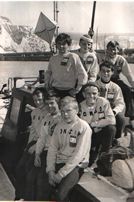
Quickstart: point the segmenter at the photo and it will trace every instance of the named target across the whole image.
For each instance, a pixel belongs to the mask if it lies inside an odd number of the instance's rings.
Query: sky
[[[134,26],[133,22],[134,18],[134,1],[97,1],[96,6],[95,20],[94,27],[94,31],[97,31],[101,33],[134,33]],[[35,28],[37,23],[40,12],[42,12],[48,17],[52,19],[54,18],[53,7],[53,1],[0,1],[0,16],[4,16],[9,18],[13,24],[20,25],[24,25],[31,26]],[[59,9],[58,18],[59,32],[72,32],[87,33],[90,27],[91,23],[92,9],[93,5],[93,1],[58,1],[58,11]]]

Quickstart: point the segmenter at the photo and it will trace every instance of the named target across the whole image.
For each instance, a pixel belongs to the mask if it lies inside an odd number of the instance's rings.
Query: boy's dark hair
[[[46,98],[48,93],[47,92],[45,88],[43,87],[37,87],[39,88],[35,88],[35,90],[34,90],[32,95],[34,96],[37,95],[37,96],[41,93],[43,95],[43,99],[45,102],[45,98]]]
[[[60,34],[56,37],[55,41],[56,45],[59,41],[64,41],[64,43],[67,43],[69,47],[71,45],[72,41],[71,37],[69,37],[71,36],[65,33],[62,33]]]
[[[46,100],[55,100],[58,104],[59,102],[59,97],[55,97],[57,96],[47,94],[45,101]]]
[[[119,44],[116,40],[111,40],[113,41],[109,41],[106,47],[108,48],[111,47],[115,48],[116,46],[119,50],[120,49],[120,45]]]
[[[103,61],[99,66],[101,71],[102,67],[104,67],[104,66],[110,69],[112,70],[110,71],[114,71],[114,67],[113,64],[108,61]]]
[[[88,82],[87,84],[83,86],[82,91],[84,92],[86,88],[91,87],[92,86],[97,88],[99,92],[100,90],[100,89],[98,85],[96,84],[98,83],[92,82]]]

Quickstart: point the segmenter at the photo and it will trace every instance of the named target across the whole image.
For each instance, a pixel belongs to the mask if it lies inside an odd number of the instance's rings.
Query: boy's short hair
[[[119,50],[120,49],[120,45],[119,44],[116,40],[111,40],[113,41],[109,41],[106,47],[107,47],[107,49],[110,47],[115,48],[116,46]]]
[[[45,100],[47,101],[50,100],[55,100],[58,104],[59,102],[59,98],[53,95],[50,95],[48,93]]]
[[[112,70],[110,71],[114,71],[114,66],[111,62],[107,61],[103,61],[99,66],[101,71],[102,67],[104,67],[104,66],[110,69]]]
[[[77,109],[78,105],[76,98],[75,98],[71,96],[66,96],[62,98],[61,97],[59,104],[59,106],[60,108],[67,105],[71,103],[74,103],[76,106]]]
[[[44,102],[48,94],[46,89],[43,87],[38,87],[36,88],[35,89],[33,92],[32,96],[36,96],[34,95],[38,96],[40,94],[44,95],[43,96]]]
[[[59,34],[56,38],[55,41],[56,45],[59,41],[63,41],[69,45],[67,46],[70,46],[72,42],[72,40],[70,36],[71,35],[69,35],[65,33],[63,33]]]
[[[82,91],[85,92],[85,89],[89,87],[93,87],[92,86],[97,88],[100,93],[100,88],[97,84],[96,82],[88,82],[87,84],[83,86]]]
[[[87,34],[83,34],[85,35],[81,36],[79,42],[84,41],[86,41],[90,43],[93,43],[93,39]]]

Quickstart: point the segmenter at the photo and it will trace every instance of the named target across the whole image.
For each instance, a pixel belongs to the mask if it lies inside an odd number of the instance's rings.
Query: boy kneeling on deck
[[[47,159],[47,167],[46,171],[47,171],[45,178],[46,179],[44,189],[45,200],[66,201],[71,190],[78,181],[83,172],[84,168],[88,165],[91,140],[92,131],[89,125],[83,120],[79,118],[77,114],[78,112],[78,104],[74,98],[67,96],[62,99],[60,107],[62,119],[56,126],[54,130],[50,145],[48,150]],[[52,195],[53,190],[54,190],[54,194]]]
[[[83,93],[85,98],[85,100],[80,103],[80,117],[88,123],[91,127],[93,131],[92,137],[92,141],[90,154],[89,165],[90,166],[93,164],[96,159],[98,155],[99,149],[101,149],[100,152],[108,151],[112,145],[113,138],[115,137],[116,129],[115,125],[116,123],[114,114],[110,106],[110,104],[108,100],[104,98],[99,96],[99,92],[100,90],[98,86],[95,82],[89,82],[89,83],[85,85],[83,89]]]

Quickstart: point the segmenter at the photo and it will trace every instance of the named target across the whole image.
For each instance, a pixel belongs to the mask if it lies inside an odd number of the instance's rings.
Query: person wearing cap
[[[115,83],[111,81],[111,79],[114,69],[113,65],[110,65],[112,64],[106,61],[100,64],[100,71],[99,76],[100,74],[100,79],[96,81],[96,82],[100,89],[100,96],[104,97],[109,100],[110,104],[115,116],[116,120],[116,134],[115,138],[120,138],[124,130],[125,126],[125,119],[124,115],[125,111],[125,104],[122,92],[120,87]]]
[[[132,127],[134,127],[134,123],[133,125],[134,119],[134,104],[133,95],[131,89],[131,87],[126,84],[122,79],[120,76],[121,73],[126,77],[130,85],[134,88],[134,76],[128,63],[125,58],[121,55],[118,54],[120,49],[120,46],[118,42],[116,41],[109,41],[106,48],[106,52],[104,60],[109,62],[113,64],[114,66],[114,72],[111,79],[114,82],[119,85],[122,90],[124,98],[126,105],[126,116],[130,117],[130,119]]]
[[[88,81],[95,81],[97,79],[97,75],[99,70],[98,62],[95,52],[93,52],[93,40],[89,35],[85,34],[86,35],[81,36],[79,42],[80,49],[79,47],[79,49],[74,51],[77,55],[78,54],[85,69],[88,75]]]
[[[99,154],[103,152],[108,152],[112,145],[113,139],[115,137],[116,131],[116,126],[115,128],[116,122],[115,117],[112,109],[108,100],[104,98],[99,96],[99,92],[100,90],[98,85],[94,82],[90,82],[83,87],[83,92],[85,99],[84,101],[80,103],[80,118],[84,120],[89,124],[92,129],[93,132],[92,137],[90,154],[89,165],[90,166],[93,164]]]
[[[85,34],[86,35],[81,36],[79,42],[79,44],[80,48],[74,51],[78,56],[79,54],[79,56],[84,67],[88,75],[88,82],[93,81],[93,82],[96,81],[97,77],[99,71],[98,60],[94,51],[93,50],[93,40],[89,35]],[[83,94],[82,93],[82,89],[79,94],[78,93],[77,98],[78,102],[80,102],[84,100]]]

